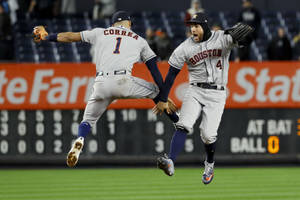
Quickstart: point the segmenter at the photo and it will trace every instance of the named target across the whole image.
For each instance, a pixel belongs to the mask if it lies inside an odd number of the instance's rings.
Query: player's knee
[[[154,100],[154,101],[156,104],[159,100],[159,96],[158,96],[160,91],[157,85],[155,84],[151,84],[152,87],[150,87],[151,89],[151,95],[150,93],[149,98]]]
[[[201,138],[204,144],[209,144],[213,143],[217,140],[217,136],[214,134],[215,135],[205,134],[202,133],[201,136]]]
[[[175,127],[176,130],[180,130],[188,134],[188,133],[192,132],[192,128],[189,128],[183,125],[179,124],[175,124],[174,123]]]

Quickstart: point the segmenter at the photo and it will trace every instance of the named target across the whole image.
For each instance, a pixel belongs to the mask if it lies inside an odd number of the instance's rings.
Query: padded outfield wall
[[[72,140],[76,138],[77,129],[82,117],[84,107],[90,93],[95,73],[95,67],[90,63],[75,64],[71,63],[49,64],[21,64],[1,63],[0,68],[0,164],[38,164],[47,163],[63,165]],[[300,62],[243,62],[241,63],[231,63],[229,72],[228,94],[226,107],[219,130],[218,147],[216,157],[217,162],[226,164],[241,163],[300,163]],[[80,164],[148,164],[153,163],[156,156],[168,151],[170,142],[174,128],[171,122],[164,116],[155,116],[150,109],[154,106],[151,100],[119,100],[112,103],[108,110],[88,137],[81,157]],[[204,151],[199,133],[199,120],[195,125],[193,133],[188,135],[183,153],[179,156],[178,161],[184,163],[198,163],[204,160]],[[185,66],[178,76],[170,95],[179,107],[188,86],[187,70]],[[151,76],[144,64],[140,63],[135,65],[133,75],[152,81]],[[168,70],[167,62],[160,62],[159,67],[164,77]]]

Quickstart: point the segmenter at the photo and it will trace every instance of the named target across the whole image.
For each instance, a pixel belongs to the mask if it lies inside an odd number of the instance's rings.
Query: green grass
[[[189,168],[177,168],[176,173],[173,177],[169,177],[163,174],[161,170],[148,168],[128,169],[54,169],[46,170],[42,169],[20,170],[0,170],[0,200],[197,200],[300,200],[300,168],[216,168],[214,181],[208,185],[201,184],[201,174],[203,169]]]

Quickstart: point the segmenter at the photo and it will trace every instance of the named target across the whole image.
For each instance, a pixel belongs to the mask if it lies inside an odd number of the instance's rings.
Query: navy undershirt
[[[180,70],[170,65],[169,71],[166,77],[165,84],[163,84],[163,79],[159,70],[158,69],[156,62],[157,57],[155,57],[149,60],[145,63],[149,70],[155,82],[159,88],[160,89],[159,100],[164,101],[162,102],[167,102],[168,97],[170,90],[177,75],[180,71]]]
[[[167,102],[168,96],[171,88],[173,84],[176,77],[180,71],[180,69],[178,69],[170,65],[168,73],[165,80],[164,86],[163,93],[161,93],[160,97],[161,101],[166,102]]]
[[[145,63],[151,74],[155,82],[159,88],[160,90],[160,94],[163,93],[163,79],[159,70],[158,69],[156,59],[157,61],[157,57],[153,57],[155,58],[152,58]]]

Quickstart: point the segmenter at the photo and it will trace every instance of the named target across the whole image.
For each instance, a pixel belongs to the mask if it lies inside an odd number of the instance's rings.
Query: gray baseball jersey
[[[230,35],[224,34],[224,31],[212,31],[212,35],[207,41],[199,43],[194,42],[191,36],[177,47],[171,56],[169,60],[169,64],[176,68],[181,69],[186,61],[189,72],[189,80],[191,83],[196,82],[206,82],[224,86],[227,84],[228,71],[229,67],[229,58],[231,49],[235,46]]]
[[[158,87],[154,84],[139,78],[131,76],[133,64],[139,61],[145,62],[156,56],[149,46],[145,39],[144,39],[129,29],[122,27],[110,27],[106,29],[102,28],[98,28],[88,31],[84,31],[80,32],[82,41],[93,44],[95,49],[96,64],[96,68],[98,75],[95,79],[92,93],[87,103],[82,122],[88,122],[92,127],[103,114],[110,103],[116,99],[137,98],[153,98],[157,96],[159,92]]]
[[[198,43],[193,41],[192,37],[188,38],[175,49],[169,60],[169,64],[174,67],[180,69],[183,67],[184,63],[187,63],[189,74],[189,80],[191,84],[186,92],[180,112],[179,121],[176,125],[182,127],[191,132],[196,121],[202,113],[202,120],[199,128],[200,128],[201,137],[204,143],[209,144],[215,142],[217,137],[217,130],[219,126],[223,112],[226,99],[226,92],[224,88],[226,86],[228,78],[229,61],[230,51],[235,45],[231,36],[223,33],[225,31],[212,31],[212,35],[208,40]],[[223,90],[219,90],[220,86],[215,89],[210,89],[199,87],[193,83],[209,83],[212,85],[223,86]]]
[[[156,56],[149,46],[145,39],[141,37],[132,31],[126,28],[120,26],[118,27],[110,27],[106,29],[102,28],[97,28],[90,30],[80,32],[82,41],[87,42],[93,45],[95,49],[96,65],[97,72],[102,71],[107,72],[117,70],[127,70],[131,72],[134,63],[141,61],[145,62],[150,59]]]

